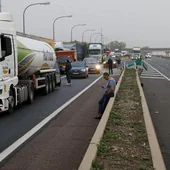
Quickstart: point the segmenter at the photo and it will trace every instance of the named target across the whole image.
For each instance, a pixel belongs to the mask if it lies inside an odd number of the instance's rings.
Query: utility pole
[[[101,29],[101,43],[103,43],[103,39],[102,28]]]
[[[0,0],[0,12],[2,12],[2,0]]]

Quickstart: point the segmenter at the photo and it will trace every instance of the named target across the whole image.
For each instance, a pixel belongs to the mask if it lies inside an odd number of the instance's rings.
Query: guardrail
[[[138,60],[134,61],[128,61],[127,63],[125,62],[122,63],[121,66],[122,69],[133,67],[136,69],[139,67],[143,67],[146,71],[148,69],[147,66],[147,64],[142,60]]]

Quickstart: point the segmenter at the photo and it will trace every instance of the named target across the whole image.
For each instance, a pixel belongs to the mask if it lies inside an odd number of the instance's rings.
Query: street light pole
[[[95,44],[97,42],[97,38],[102,36],[100,35],[98,35],[95,40]]]
[[[84,41],[84,36],[85,32],[96,31],[93,29],[89,30],[85,30],[82,35],[82,44]]]
[[[2,12],[2,1],[0,0],[0,12]]]
[[[32,6],[39,5],[50,5],[50,2],[45,2],[43,3],[36,3],[28,5],[24,10],[23,15],[23,33],[25,33],[25,14],[27,9]]]
[[[101,27],[101,42],[103,45],[103,31]]]
[[[92,34],[91,33],[90,39],[90,43],[92,39],[92,37],[94,35],[102,34],[100,33],[96,33]]]
[[[73,39],[73,29],[76,27],[81,26],[85,26],[87,24],[76,24],[78,25],[74,25],[71,29],[71,43]]]
[[[53,23],[53,40],[55,43],[55,23],[58,19],[63,18],[69,18],[73,16],[71,15],[67,15],[69,16],[62,16],[55,19]]]

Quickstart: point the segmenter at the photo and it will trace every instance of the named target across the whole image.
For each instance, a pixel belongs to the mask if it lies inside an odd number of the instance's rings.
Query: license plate
[[[74,75],[78,75],[80,73],[73,73]]]

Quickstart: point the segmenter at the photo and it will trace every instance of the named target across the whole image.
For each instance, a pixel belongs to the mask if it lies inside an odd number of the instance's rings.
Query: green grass
[[[99,145],[98,144],[98,149],[97,156],[92,166],[93,170],[149,170],[153,170],[152,160],[148,141],[141,103],[141,99],[137,82],[136,77],[136,69],[126,69],[119,91],[116,97],[115,102],[105,129],[103,137]]]

